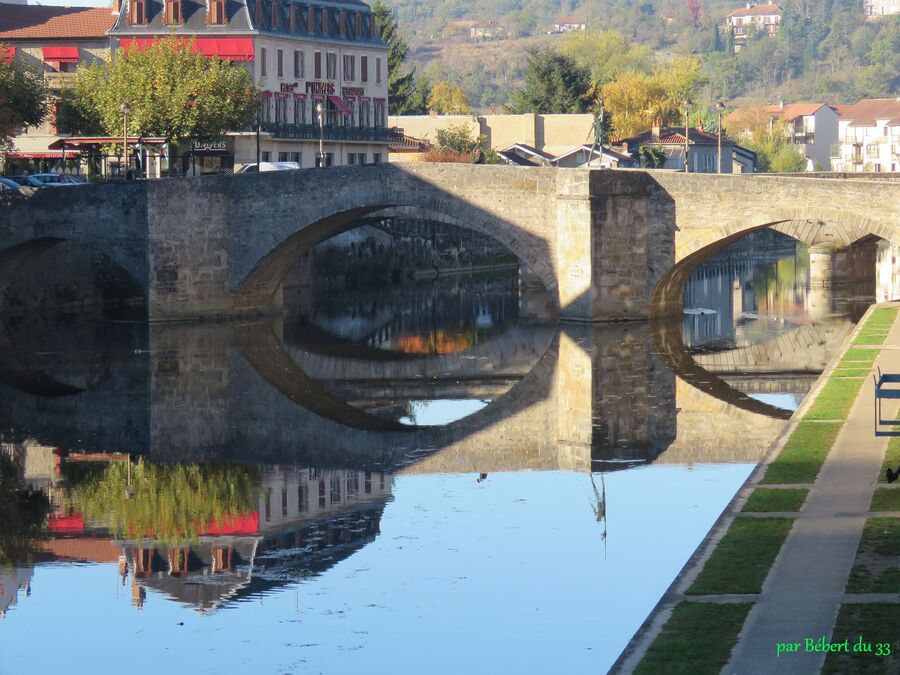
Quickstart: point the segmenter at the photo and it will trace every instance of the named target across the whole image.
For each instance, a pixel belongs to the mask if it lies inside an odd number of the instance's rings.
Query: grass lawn
[[[686,593],[693,595],[759,593],[766,576],[795,520],[788,518],[778,518],[762,519],[737,517],[708,560],[700,574]]]
[[[732,604],[721,604],[682,602],[674,608],[672,615],[634,672],[638,674],[654,675],[659,674],[683,674],[687,675],[718,674],[727,663],[741,628],[751,607],[750,603]]]
[[[900,593],[900,518],[885,518],[871,518],[867,520],[846,589],[847,593]],[[900,606],[895,605],[895,610],[900,616]]]
[[[853,379],[832,378],[826,384],[819,394],[811,407],[804,416],[803,420],[844,420],[858,393],[863,383],[863,378]]]
[[[879,345],[883,344],[896,316],[897,308],[882,308],[874,310],[853,342],[854,345]]]
[[[809,491],[808,489],[778,489],[756,488],[748,499],[743,508],[743,512],[794,512],[799,511],[805,501]]]
[[[839,363],[839,366],[863,365],[865,364],[872,365],[877,357],[879,350],[871,349],[863,349],[851,348],[847,350]]]
[[[874,494],[869,509],[871,511],[900,511],[900,489],[896,489],[878,488]]]
[[[889,466],[893,471],[900,467],[900,437],[891,437],[886,450],[885,459],[879,477],[880,482],[886,482],[886,470]]]
[[[839,642],[849,637],[851,653],[828,653],[822,672],[829,674],[843,673],[866,674],[900,673],[900,610],[900,606],[893,604],[874,604],[848,605],[844,604],[841,608],[835,625],[832,642]],[[853,647],[859,640],[862,635],[862,642],[872,644],[872,651],[853,653]],[[879,644],[890,643],[890,656],[881,656],[877,654]]]
[[[840,429],[841,424],[811,423],[801,422],[795,430],[776,459],[768,468],[760,484],[800,484],[813,483]]]

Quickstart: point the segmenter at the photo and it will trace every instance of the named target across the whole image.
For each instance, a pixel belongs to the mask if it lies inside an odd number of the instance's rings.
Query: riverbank
[[[893,503],[894,490],[874,491],[886,460],[887,440],[872,435],[872,398],[874,385],[868,373],[877,366],[884,372],[900,372],[900,352],[889,348],[900,343],[896,304],[869,308],[840,353],[826,369],[764,461],[754,471],[613,667],[613,672],[678,673],[819,673],[827,653],[807,647],[806,639],[823,637],[844,640],[855,619],[869,627],[883,612],[883,603],[900,603],[900,576],[895,573],[900,557],[897,513],[871,511]],[[895,657],[833,652],[827,663],[846,673],[847,659],[868,659],[863,668],[889,666]],[[851,637],[886,646],[899,640],[897,626],[887,623],[882,629]],[[863,596],[854,589],[871,591]],[[890,647],[895,655],[900,643]]]

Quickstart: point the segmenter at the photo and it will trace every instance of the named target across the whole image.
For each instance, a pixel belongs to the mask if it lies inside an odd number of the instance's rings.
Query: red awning
[[[387,99],[383,98],[374,98],[374,102],[379,103],[385,103]]]
[[[273,95],[278,99],[286,99],[290,98],[290,93],[284,92],[277,92]]]
[[[59,46],[57,47],[42,47],[43,59],[46,62],[77,63],[80,59],[78,46]]]
[[[370,97],[360,97],[359,99],[360,103],[366,103],[370,102]]]
[[[9,63],[13,61],[15,57],[16,53],[16,47],[9,46],[5,47],[0,47],[0,60]]]
[[[292,97],[296,100],[305,100],[307,96],[306,95],[305,93],[294,93]]]
[[[272,98],[273,96],[273,92],[269,91],[262,91],[260,95],[261,95],[262,98]]]
[[[216,57],[222,60],[243,61],[253,60],[255,55],[252,39],[246,38],[223,39],[217,38],[202,38],[194,40],[192,49],[210,58]],[[150,48],[160,38],[137,38],[135,39],[119,39],[119,45],[124,49],[135,47],[140,50]]]
[[[9,152],[5,156],[10,159],[61,159],[61,152]]]
[[[344,103],[341,98],[335,95],[329,95],[328,100],[337,108],[338,112],[344,115],[349,115],[353,113]]]
[[[83,515],[76,513],[68,516],[54,515],[49,516],[48,528],[50,531],[59,534],[83,533],[85,525]]]

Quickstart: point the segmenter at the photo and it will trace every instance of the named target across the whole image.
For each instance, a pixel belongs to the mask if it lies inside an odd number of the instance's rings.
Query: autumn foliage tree
[[[39,74],[25,68],[14,60],[4,57],[7,53],[5,45],[0,44],[0,151],[7,151],[12,148],[12,139],[22,127],[39,125],[46,117],[49,109],[48,92],[45,83]]]
[[[432,85],[428,103],[429,109],[440,114],[468,114],[472,110],[468,99],[462,88],[456,85],[443,81],[439,81]]]

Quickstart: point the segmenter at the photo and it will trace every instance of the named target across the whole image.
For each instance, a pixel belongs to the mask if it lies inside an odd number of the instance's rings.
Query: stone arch
[[[470,185],[471,193],[459,190],[453,192],[437,187],[413,174],[387,168],[380,171],[367,171],[362,166],[357,175],[335,187],[329,199],[303,201],[295,198],[273,214],[273,221],[262,238],[229,254],[229,286],[236,295],[235,308],[242,311],[271,307],[273,298],[290,266],[304,253],[320,242],[356,227],[359,220],[390,210],[408,213],[415,210],[433,219],[476,231],[492,238],[516,255],[542,282],[554,296],[557,285],[554,257],[547,241],[498,215],[498,210],[479,205],[476,200],[483,197],[484,186]],[[298,180],[302,177],[288,176],[283,181]],[[248,231],[247,238],[255,236]]]
[[[651,314],[656,316],[681,314],[682,308],[682,294],[685,283],[695,269],[713,256],[750,233],[766,229],[772,229],[808,245],[830,249],[845,248],[864,238],[873,236],[897,243],[898,235],[893,227],[852,212],[830,209],[810,208],[801,210],[779,209],[768,210],[748,223],[733,219],[719,226],[678,233],[675,264],[663,274],[654,289],[651,301]]]

